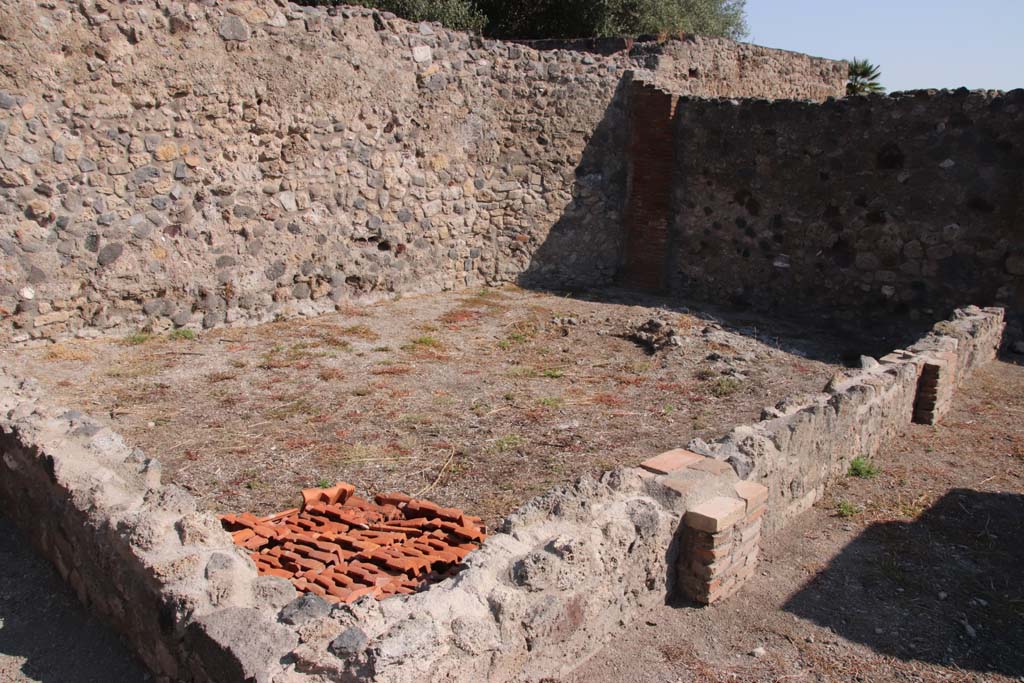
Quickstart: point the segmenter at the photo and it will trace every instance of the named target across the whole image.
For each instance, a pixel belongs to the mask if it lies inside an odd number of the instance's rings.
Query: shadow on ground
[[[999,355],[999,360],[1006,363],[1020,366],[1024,366],[1024,353],[1016,352],[1009,349],[1004,349]]]
[[[843,637],[902,660],[915,660],[981,672],[1024,676],[1024,523],[1024,496],[953,489],[912,523],[894,522],[872,524],[785,604],[784,610],[831,629]]]
[[[900,326],[850,326],[837,321],[809,315],[767,311],[688,300],[684,296],[662,295],[617,287],[574,292],[574,298],[598,302],[651,307],[675,313],[685,313],[721,326],[731,332],[754,339],[793,354],[824,362],[839,363],[852,367],[860,367],[861,355],[879,358],[895,349],[913,344],[930,330],[934,321],[902,321]]]
[[[67,683],[106,682],[131,683],[151,680],[144,667],[133,658],[113,633],[87,614],[53,568],[33,551],[27,540],[8,519],[0,516],[0,562],[3,566],[0,576],[0,680],[13,683],[36,681],[43,683]]]

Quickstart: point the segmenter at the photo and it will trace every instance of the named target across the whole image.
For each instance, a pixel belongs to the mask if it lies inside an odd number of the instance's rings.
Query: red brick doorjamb
[[[677,97],[646,82],[633,80],[630,87],[630,135],[626,209],[624,217],[625,247],[618,280],[623,286],[652,291],[660,291],[666,288],[669,247],[669,232],[674,154],[673,135]]]

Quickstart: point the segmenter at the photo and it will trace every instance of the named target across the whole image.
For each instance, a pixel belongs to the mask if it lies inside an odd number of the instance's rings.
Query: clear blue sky
[[[922,88],[965,87],[1009,90],[1024,87],[1024,0],[747,0],[749,42],[832,58],[866,58],[882,67],[882,83],[890,91]]]

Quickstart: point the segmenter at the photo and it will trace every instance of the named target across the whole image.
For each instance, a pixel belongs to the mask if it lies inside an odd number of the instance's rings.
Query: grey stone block
[[[225,683],[254,681],[258,683],[269,683],[273,672],[280,667],[280,660],[298,645],[298,636],[286,626],[270,622],[261,611],[251,608],[228,608],[199,618],[189,626],[186,632],[186,643],[201,663],[204,672],[214,680]]]

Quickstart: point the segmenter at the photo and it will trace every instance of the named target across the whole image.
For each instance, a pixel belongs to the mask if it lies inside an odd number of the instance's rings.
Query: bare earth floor
[[[505,290],[411,299],[306,321],[206,333],[197,341],[164,338],[70,342],[56,347],[12,352],[22,372],[36,376],[68,405],[101,417],[165,463],[166,479],[186,484],[212,508],[267,511],[284,506],[296,487],[318,480],[349,479],[369,490],[428,488],[436,500],[484,511],[493,520],[529,496],[584,471],[630,462],[695,436],[714,437],[783,397],[817,391],[850,349],[841,342],[775,323],[769,336],[763,323],[729,317],[729,324],[645,307]],[[920,681],[1024,681],[1024,525],[1024,368],[998,361],[981,369],[959,392],[953,412],[937,427],[911,426],[873,461],[877,475],[840,481],[819,504],[765,544],[761,572],[738,595],[715,607],[661,606],[641,616],[564,683]],[[114,638],[90,619],[55,575],[10,525],[0,519],[0,553],[7,567],[0,579],[0,681],[145,680],[146,676]],[[654,315],[669,318],[683,336],[683,346],[653,355],[615,334]]]
[[[809,334],[801,327],[732,318],[720,325],[713,316],[670,311],[611,300],[591,301],[508,288],[408,298],[306,320],[204,332],[196,340],[140,335],[125,339],[70,341],[51,347],[11,352],[21,372],[35,377],[65,405],[102,419],[163,465],[165,479],[189,488],[209,509],[267,514],[293,506],[299,488],[345,480],[368,493],[397,490],[465,509],[493,524],[528,499],[583,474],[635,463],[661,451],[686,444],[692,437],[715,438],[735,424],[757,419],[762,408],[786,397],[818,392],[838,368],[842,341]],[[677,331],[682,343],[654,354],[620,335],[652,317],[664,317]]]
[[[5,518],[0,517],[0,562],[4,568],[0,575],[0,681],[7,683],[140,683],[151,679],[149,673],[130,655],[117,637],[87,612],[50,564],[34,553],[26,538]]]
[[[1024,380],[1024,367],[996,361],[982,368],[959,392],[954,409],[937,428],[913,425],[873,461],[879,472],[871,478],[848,477],[828,492],[825,499],[766,544],[760,574],[731,599],[711,608],[662,606],[642,616],[565,682],[645,683],[664,682],[704,683],[793,681],[803,683],[900,681],[993,683],[1024,680]],[[852,517],[837,514],[842,501],[851,506]]]

